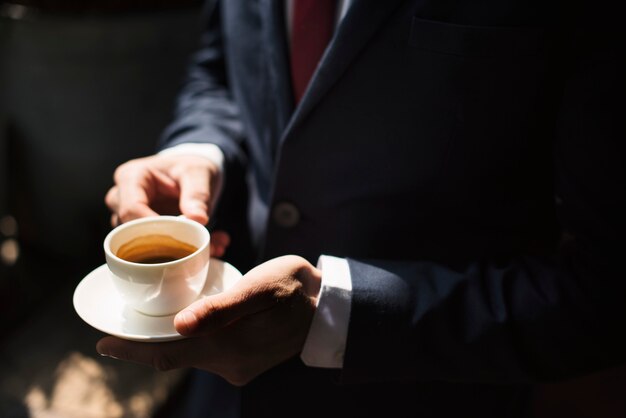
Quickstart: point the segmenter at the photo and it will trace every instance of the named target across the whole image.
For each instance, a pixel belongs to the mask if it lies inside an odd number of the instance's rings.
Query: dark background
[[[104,262],[101,243],[109,228],[109,214],[104,204],[104,197],[111,184],[115,167],[126,160],[152,154],[161,131],[171,118],[174,100],[189,54],[196,45],[199,28],[200,3],[196,1],[26,1],[0,4],[0,246],[0,332],[4,334],[17,325],[22,316],[36,310],[41,300],[65,285],[74,286],[86,273]]]

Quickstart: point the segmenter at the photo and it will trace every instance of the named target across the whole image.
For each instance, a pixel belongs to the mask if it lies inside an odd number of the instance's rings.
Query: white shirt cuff
[[[160,151],[159,154],[164,155],[193,155],[206,157],[214,163],[219,169],[221,173],[223,173],[224,163],[224,155],[221,149],[216,144],[200,143],[183,143]]]
[[[318,266],[322,271],[322,281],[316,309],[300,358],[307,366],[325,368],[342,368],[347,338],[351,306],[352,284],[349,267],[346,259],[323,255],[318,259]]]

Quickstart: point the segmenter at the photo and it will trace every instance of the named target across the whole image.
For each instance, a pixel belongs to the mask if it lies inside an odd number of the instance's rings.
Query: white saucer
[[[108,275],[108,266],[104,264],[92,271],[79,283],[74,292],[73,301],[74,307],[79,316],[87,323],[93,327],[105,333],[124,339],[145,342],[159,342],[186,338],[176,332],[174,325],[174,315],[164,316],[148,316],[126,306],[115,289]],[[211,258],[207,283],[200,297],[218,293],[230,287],[240,279],[243,275],[231,264],[215,258]]]

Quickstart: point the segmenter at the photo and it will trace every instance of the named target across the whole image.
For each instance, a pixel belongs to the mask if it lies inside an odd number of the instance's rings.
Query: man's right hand
[[[209,159],[201,156],[187,155],[158,154],[153,156],[131,160],[119,166],[116,170],[114,176],[115,185],[108,191],[105,200],[112,214],[110,223],[114,226],[137,218],[167,214],[173,215],[180,214],[206,225],[215,199],[221,186],[221,173],[218,167]]]

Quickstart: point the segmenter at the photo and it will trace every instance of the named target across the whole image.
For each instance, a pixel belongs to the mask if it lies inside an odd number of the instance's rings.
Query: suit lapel
[[[287,137],[294,127],[301,123],[340,77],[349,65],[376,32],[384,21],[395,9],[401,0],[353,0],[353,3],[345,16],[325,53],[322,58],[321,62],[313,76],[311,82],[300,103],[296,108],[284,134],[283,139]]]

